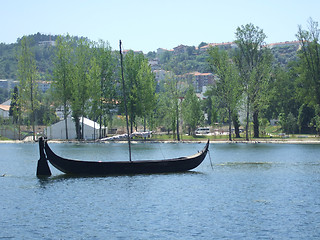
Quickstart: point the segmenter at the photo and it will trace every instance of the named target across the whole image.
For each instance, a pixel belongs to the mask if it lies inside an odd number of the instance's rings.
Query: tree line
[[[252,123],[254,137],[260,137],[260,128],[271,119],[278,119],[283,131],[287,133],[319,132],[320,125],[319,60],[319,34],[318,23],[310,19],[308,29],[304,31],[300,25],[297,36],[301,46],[296,58],[285,67],[275,63],[272,51],[265,47],[266,36],[260,27],[249,24],[238,27],[235,33],[237,48],[233,49],[210,48],[207,53],[207,68],[218,77],[216,84],[208,88],[205,99],[201,100],[196,96],[193,86],[176,77],[173,73],[167,75],[164,81],[156,83],[147,56],[129,51],[124,55],[124,66],[125,92],[128,97],[127,104],[131,133],[140,125],[145,129],[154,129],[160,126],[164,127],[168,132],[172,131],[175,139],[180,140],[181,130],[193,135],[198,125],[211,125],[216,122],[229,124],[229,139],[231,140],[232,125],[235,130],[236,137],[240,137],[240,125],[245,126],[246,137],[249,141],[249,130]],[[27,123],[33,126],[41,121],[46,124],[57,121],[54,111],[55,106],[62,106],[64,118],[72,114],[76,127],[78,140],[83,138],[84,125],[81,117],[87,117],[104,125],[112,126],[113,114],[124,114],[120,66],[120,56],[118,51],[113,51],[106,41],[93,42],[85,38],[76,38],[67,36],[57,36],[53,50],[53,64],[51,73],[52,89],[44,95],[38,93],[36,87],[38,75],[34,54],[26,36],[22,38],[19,53],[17,75],[20,82],[19,89],[14,90],[11,113],[16,124]],[[66,137],[68,127],[65,120]],[[195,51],[192,47],[190,54]],[[103,136],[100,130],[99,137]]]
[[[212,48],[208,51],[211,70],[217,74],[219,78],[218,82],[207,94],[209,98],[212,98],[218,112],[226,112],[226,120],[229,124],[229,138],[231,141],[231,128],[232,122],[235,129],[236,135],[239,136],[239,113],[244,111],[245,117],[244,121],[246,136],[246,140],[249,140],[249,124],[253,123],[253,136],[259,139],[260,127],[271,119],[278,119],[283,132],[288,133],[319,133],[320,129],[320,113],[319,109],[320,105],[320,77],[319,32],[318,23],[310,19],[308,23],[308,29],[304,30],[300,25],[296,36],[300,44],[300,49],[297,54],[297,60],[289,62],[287,69],[273,63],[274,59],[270,49],[265,47],[265,42],[266,36],[262,29],[252,24],[243,25],[237,28],[235,34],[236,38],[235,42],[238,46],[235,50],[227,52],[218,48]]]

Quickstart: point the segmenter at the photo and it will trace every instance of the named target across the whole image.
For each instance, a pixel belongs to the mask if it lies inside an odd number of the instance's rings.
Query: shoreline
[[[256,139],[247,141],[245,140],[231,140],[233,141],[225,140],[220,140],[210,139],[210,144],[235,144],[239,143],[252,144],[260,144],[258,143],[265,144],[320,144],[320,138],[305,139],[292,138],[294,139]],[[135,143],[143,142],[148,143],[206,143],[208,139],[194,139],[177,141],[175,140],[153,140],[151,139],[145,140],[133,140],[130,142]],[[51,139],[53,140],[47,140],[52,143],[106,143],[104,144],[111,143],[126,143],[126,140],[116,141],[103,141],[105,142],[86,140],[82,141],[74,140],[57,140]],[[26,143],[37,143],[36,141],[30,140],[0,140],[0,144],[17,143],[17,144]]]

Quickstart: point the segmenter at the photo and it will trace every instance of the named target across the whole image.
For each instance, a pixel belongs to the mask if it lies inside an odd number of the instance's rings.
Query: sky
[[[124,49],[130,49],[144,52],[155,51],[159,48],[171,49],[181,44],[191,46],[198,46],[201,42],[214,43],[230,42],[235,40],[235,34],[237,27],[251,23],[263,30],[267,36],[266,43],[272,43],[296,40],[296,35],[299,24],[303,29],[307,29],[309,19],[312,18],[315,22],[320,22],[320,0],[314,0],[227,0],[223,1],[209,0],[81,0],[0,0],[0,42],[7,43],[15,43],[17,39],[25,35],[35,34],[39,32],[44,34],[82,36],[94,41],[102,40],[108,41],[113,50],[119,49],[119,40],[122,40]]]

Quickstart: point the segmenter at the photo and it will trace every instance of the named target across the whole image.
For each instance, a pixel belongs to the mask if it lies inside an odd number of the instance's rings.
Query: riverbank
[[[133,139],[131,143],[146,142],[154,143],[158,142],[175,143],[179,142],[184,143],[204,143],[209,139],[211,144],[225,144],[236,143],[257,144],[261,143],[280,144],[320,144],[320,137],[296,138],[266,138],[252,139],[248,141],[244,139],[236,139],[231,141],[224,139],[215,139],[210,137],[208,138],[202,137],[204,138],[184,139],[178,141],[170,139],[153,139],[151,138],[146,140],[142,139]],[[106,141],[102,142],[98,141],[89,141],[67,140],[50,140],[50,142],[61,143],[104,143],[117,142],[126,143],[126,140],[110,141]],[[23,140],[0,140],[0,144],[11,143],[30,143],[35,142],[31,139],[25,139]]]

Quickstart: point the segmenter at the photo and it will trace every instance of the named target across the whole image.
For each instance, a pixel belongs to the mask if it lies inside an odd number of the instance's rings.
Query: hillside
[[[178,75],[190,72],[197,72],[204,73],[210,71],[207,62],[207,58],[208,56],[206,50],[209,46],[217,46],[230,51],[235,47],[231,43],[209,44],[201,42],[198,47],[181,45],[176,47],[172,50],[158,49],[158,52],[149,52],[146,55],[150,60],[157,60],[157,68],[172,71]],[[28,36],[30,42],[33,49],[37,65],[41,80],[51,80],[50,76],[52,72],[52,60],[54,52],[54,42],[58,35],[46,35],[38,33],[33,35]],[[17,39],[17,43],[9,44],[0,43],[0,79],[17,79],[16,73],[17,67],[17,57],[21,39]],[[283,43],[269,44],[268,46],[271,50],[274,56],[274,63],[286,67],[289,62],[296,59],[296,53],[299,46],[297,42],[285,42]]]
[[[47,80],[47,73],[52,73],[52,62],[53,50],[54,42],[57,36],[48,35],[44,35],[39,33],[28,36],[29,41],[34,53],[34,54],[41,80]],[[8,44],[0,43],[0,79],[17,79],[16,73],[17,71],[17,65],[18,61],[17,58],[21,40],[22,39],[18,38],[16,43]]]

